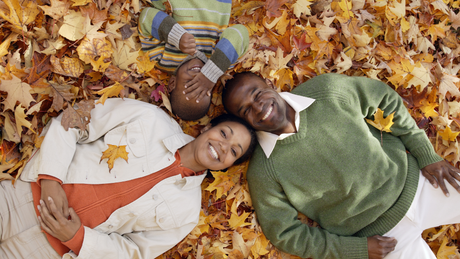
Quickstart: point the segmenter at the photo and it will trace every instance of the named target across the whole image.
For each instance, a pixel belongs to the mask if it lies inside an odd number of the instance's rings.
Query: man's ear
[[[170,79],[169,80],[168,86],[167,88],[169,93],[170,93],[175,89],[176,85],[176,77],[175,75],[171,75]]]
[[[211,128],[212,128],[212,127],[211,123],[208,123],[207,125],[200,130],[200,134],[201,134],[207,131]]]
[[[276,87],[271,80],[267,78],[266,80],[265,78],[265,83],[270,87],[275,90],[278,89]]]

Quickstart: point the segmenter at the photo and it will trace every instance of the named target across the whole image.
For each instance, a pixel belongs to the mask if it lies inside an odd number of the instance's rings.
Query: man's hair
[[[231,79],[227,80],[223,89],[222,95],[222,99],[224,106],[224,108],[228,111],[225,104],[227,98],[230,93],[234,88],[240,86],[243,81],[253,77],[258,78],[263,81],[263,78],[262,78],[258,75],[251,72],[242,72],[240,73],[235,73]]]
[[[234,115],[230,114],[223,114],[215,118],[210,121],[212,127],[214,127],[224,122],[228,122],[229,121],[239,123],[243,125],[249,131],[250,137],[250,141],[249,146],[247,150],[240,158],[235,161],[233,165],[237,165],[240,164],[248,159],[251,155],[255,149],[257,144],[257,138],[255,130],[244,120]]]
[[[205,116],[210,106],[211,100],[210,98],[203,98],[200,103],[196,103],[195,100],[190,100],[186,101],[182,98],[180,98],[183,93],[173,90],[170,94],[170,100],[172,112],[176,115],[183,120],[190,121],[199,119]],[[210,100],[207,103],[206,100]]]

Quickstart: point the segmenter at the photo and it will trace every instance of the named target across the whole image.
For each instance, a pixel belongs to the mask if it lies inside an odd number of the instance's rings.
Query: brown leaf
[[[21,81],[20,79],[13,75],[11,80],[1,80],[0,86],[0,90],[8,93],[6,100],[1,103],[5,105],[4,111],[9,109],[14,110],[16,103],[18,102],[24,106],[27,110],[29,107],[31,102],[35,101],[35,100],[30,93],[31,88],[28,84]]]
[[[91,110],[95,107],[94,100],[82,100],[77,104],[73,107],[69,105],[66,110],[64,110],[62,119],[61,124],[66,130],[76,127],[82,130],[86,129],[86,125],[90,122],[91,116]]]

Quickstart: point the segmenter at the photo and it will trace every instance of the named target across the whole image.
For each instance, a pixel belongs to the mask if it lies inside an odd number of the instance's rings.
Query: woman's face
[[[195,160],[204,167],[213,170],[221,170],[229,167],[248,150],[251,139],[250,134],[246,127],[239,123],[230,121],[223,122],[211,128],[200,135],[196,138]]]

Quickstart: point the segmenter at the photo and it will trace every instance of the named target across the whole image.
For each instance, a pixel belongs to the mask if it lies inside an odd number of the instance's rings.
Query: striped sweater
[[[245,53],[249,44],[249,38],[248,31],[245,26],[241,25],[228,26],[231,13],[232,0],[210,0],[206,1],[200,0],[158,0],[152,2],[153,8],[147,8],[143,9],[139,18],[139,24],[138,29],[143,51],[147,53],[151,60],[158,60],[158,68],[172,73],[188,55],[179,51],[179,41],[183,34],[187,32],[194,36],[197,44],[197,50],[205,54],[208,59],[201,71],[209,80],[215,83],[220,76],[237,61],[239,57]],[[164,2],[170,2],[172,9],[172,17],[165,13]]]

